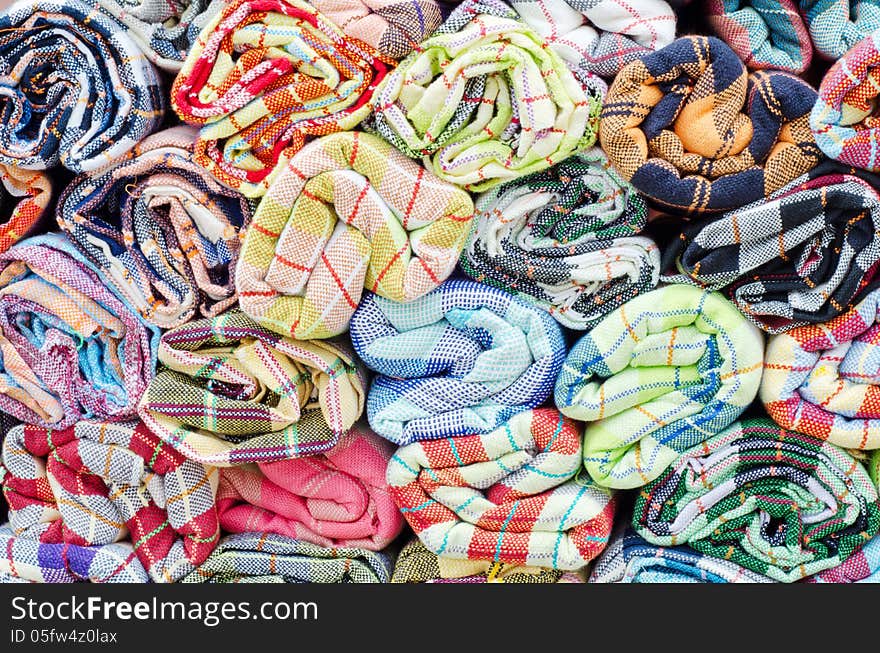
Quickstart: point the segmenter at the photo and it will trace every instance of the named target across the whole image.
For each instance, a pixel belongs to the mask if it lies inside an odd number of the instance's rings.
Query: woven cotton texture
[[[731,49],[715,37],[690,36],[677,39],[670,45],[624,67],[614,81],[604,103],[600,128],[601,145],[616,169],[640,191],[667,209],[684,214],[701,214],[738,208],[769,194],[813,168],[822,157],[810,129],[809,116],[817,97],[815,91],[800,79],[780,72],[758,72],[750,75]]]
[[[258,468],[236,467],[222,469],[218,506],[221,525],[226,532],[235,533],[255,531],[275,533],[327,547],[350,547],[379,550],[389,545],[403,528],[403,519],[390,495],[385,474],[394,447],[363,425],[357,425],[339,438],[339,443],[323,454],[261,464]]]
[[[345,332],[365,287],[378,295],[399,302],[411,301],[431,291],[452,273],[468,234],[474,210],[469,194],[438,178],[376,136],[359,132],[344,132],[317,139],[298,153],[262,200],[244,242],[235,280],[243,310],[264,326],[283,335],[304,339],[331,337]]]
[[[867,583],[876,584],[880,583],[880,537],[874,537],[861,549],[837,567],[824,571],[806,580],[811,583]]]
[[[50,176],[41,171],[26,170],[15,165],[0,164],[0,227],[0,253],[8,250],[13,244],[33,231],[39,226],[42,218],[45,214],[52,199],[52,184]]]
[[[139,414],[151,430],[186,457],[209,465],[228,466],[254,462],[267,462],[317,454],[329,450],[363,413],[365,379],[345,345],[319,341],[295,341],[264,330],[237,309],[213,318],[193,321],[163,334],[158,354],[161,365],[139,405]]]
[[[648,237],[633,237],[644,229],[648,210],[643,198],[615,172],[600,149],[592,148],[547,170],[505,183],[478,197],[475,223],[461,258],[461,266],[465,273],[476,280],[510,291],[550,312],[564,327],[580,330],[588,329],[605,314],[631,298],[656,286],[660,270],[660,255],[656,244]]]
[[[52,430],[31,426],[16,427],[5,436],[2,453],[2,464],[6,472],[2,482],[3,492],[10,506],[10,524],[16,535],[41,542],[91,547],[123,541],[132,543],[135,554],[154,582],[170,582],[179,580],[207,558],[219,539],[220,531],[215,502],[219,471],[186,459],[137,422],[114,424],[82,421],[67,429]]]
[[[94,170],[123,155],[140,140],[157,129],[163,117],[165,102],[157,73],[122,25],[115,18],[79,0],[21,0],[0,15],[0,163],[31,169],[45,169],[60,164],[76,172]]]
[[[686,450],[709,438],[738,418],[756,396],[761,378],[764,348],[761,333],[718,293],[704,292],[692,287],[672,285],[641,295],[608,315],[571,349],[556,383],[555,403],[566,416],[587,422],[584,440],[584,464],[591,477],[604,486],[616,488],[636,488],[656,478]]]
[[[877,491],[863,467],[841,449],[810,436],[788,431],[763,418],[735,423],[725,431],[694,447],[637,496],[632,523],[640,536],[659,546],[687,545],[707,555],[722,558],[782,582],[792,582],[839,565],[877,534],[880,522]]]
[[[450,280],[428,295],[409,303],[398,303],[367,293],[351,321],[351,338],[358,356],[377,373],[368,395],[367,412],[371,427],[381,436],[398,444],[493,431],[515,414],[542,404],[551,392],[566,352],[562,330],[549,314],[502,291],[472,281]]]
[[[340,29],[302,0],[234,0],[204,27],[176,79],[171,92],[172,106],[183,121],[202,126],[196,148],[196,160],[224,183],[251,197],[262,197],[296,151],[302,148],[308,136],[319,136],[353,128],[369,115],[372,91],[389,70],[382,56],[365,43],[345,36]]]
[[[234,305],[236,301],[232,275],[240,248],[241,231],[249,222],[252,211],[249,201],[238,193],[219,184],[194,161],[195,130],[188,127],[176,127],[153,135],[141,142],[126,156],[99,170],[77,177],[63,192],[56,211],[58,223],[77,247],[100,269],[102,276],[149,322],[163,328],[171,328],[198,316],[213,316]]]
[[[614,507],[611,492],[596,485],[581,469],[581,432],[576,423],[550,408],[519,413],[497,430],[483,435],[469,435],[414,443],[398,449],[386,472],[392,495],[416,535],[429,550],[445,558],[483,560],[576,571],[597,556],[606,545],[611,532]]]

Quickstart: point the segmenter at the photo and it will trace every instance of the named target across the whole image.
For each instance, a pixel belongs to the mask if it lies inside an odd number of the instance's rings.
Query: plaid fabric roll
[[[610,490],[598,487],[589,477],[580,475],[582,454],[580,427],[553,409],[539,409],[517,414],[496,431],[481,435],[468,435],[414,443],[398,449],[388,467],[387,477],[392,496],[416,535],[431,552],[447,558],[481,560],[567,570],[580,569],[599,554],[609,540],[614,512],[614,501]]]
[[[157,73],[122,25],[113,17],[94,6],[77,0],[21,0],[0,15],[0,163],[31,169],[47,169],[59,164],[77,172],[94,170],[121,156],[160,125],[165,105]]]
[[[164,334],[159,347],[160,370],[152,380],[138,408],[141,418],[154,433],[188,458],[210,465],[228,466],[254,462],[268,462],[318,454],[331,449],[341,435],[349,429],[363,412],[365,379],[356,362],[343,345],[318,341],[299,341],[283,338],[262,328],[235,309],[214,318],[192,321]]]
[[[602,485],[614,488],[638,488],[660,475],[680,454],[728,426],[749,406],[758,391],[762,371],[764,347],[760,332],[718,293],[705,292],[689,286],[670,285],[635,298],[608,315],[570,350],[555,387],[555,403],[566,416],[587,422],[584,441],[584,464],[591,477]]]
[[[352,129],[369,115],[373,89],[387,74],[386,59],[365,43],[349,37],[303,0],[234,0],[204,27],[175,81],[171,93],[172,106],[183,121],[202,126],[195,153],[197,162],[226,184],[249,197],[261,197],[297,151],[304,145],[306,138]]]
[[[154,370],[159,331],[144,324],[133,310],[104,285],[96,269],[60,234],[50,234],[26,239],[0,255],[0,408],[24,422],[52,428],[65,428],[82,419],[111,420],[131,418]]]
[[[238,193],[219,184],[194,160],[193,153],[196,131],[188,127],[176,127],[153,135],[140,143],[126,156],[97,171],[79,176],[63,191],[56,210],[57,221],[72,241],[101,272],[103,277],[149,322],[164,328],[174,327],[198,315],[213,316],[235,304],[236,296],[231,272],[237,260],[242,230],[251,219],[251,203]]]
[[[770,333],[778,333],[807,324],[823,323],[848,310],[866,289],[875,286],[880,255],[880,178],[870,173],[845,168],[833,162],[825,162],[808,174],[766,198],[713,220],[689,224],[664,253],[663,269],[677,271],[663,277],[666,282],[695,283],[711,289],[723,289],[745,315],[762,329]]]
[[[549,167],[596,142],[601,93],[584,88],[553,49],[545,47],[542,37],[516,18],[517,14],[499,0],[471,0],[458,7],[444,24],[393,70],[379,86],[373,99],[376,131],[408,156],[429,161],[438,177],[479,193],[504,181]]]
[[[428,550],[418,538],[413,538],[404,546],[396,560],[390,583],[441,583],[464,584],[500,583],[529,584],[566,583],[584,583],[583,572],[565,572],[561,570],[478,560],[461,560],[441,557]]]
[[[328,338],[345,332],[365,287],[383,297],[399,302],[411,301],[431,291],[452,273],[468,234],[474,210],[468,193],[439,179],[377,137],[359,132],[344,132],[317,139],[298,153],[262,200],[246,236],[235,278],[242,309],[264,326],[283,335],[301,339]]]
[[[32,426],[18,426],[7,434],[3,444],[2,463],[6,473],[2,481],[3,492],[10,506],[10,525],[16,536],[45,543],[72,545],[78,547],[98,547],[122,541],[131,542],[136,556],[154,582],[172,582],[186,575],[207,558],[219,539],[220,530],[215,502],[219,474],[216,469],[192,462],[164,444],[140,423],[103,423],[82,421],[67,429],[53,430]]]
[[[632,524],[641,536],[659,546],[687,545],[706,555],[730,561],[781,582],[792,582],[837,566],[866,544],[880,530],[880,510],[877,491],[863,467],[848,454],[826,442],[781,428],[766,418],[739,422],[683,454],[664,474],[637,495]]]
[[[478,197],[475,224],[460,260],[464,273],[477,280],[510,291],[550,312],[564,327],[580,330],[588,329],[605,314],[631,298],[656,286],[660,270],[660,255],[656,244],[647,237],[632,237],[646,226],[647,206],[630,184],[619,177],[599,148],[593,148],[544,171],[499,186]]]
[[[229,533],[256,531],[274,533],[327,547],[352,547],[378,551],[389,545],[403,529],[403,519],[390,495],[385,473],[393,452],[392,446],[363,425],[356,426],[340,437],[339,442],[324,454],[262,464],[257,468],[245,466],[222,469],[217,502],[221,526]]]
[[[807,583],[833,583],[837,584],[850,583],[870,583],[875,584],[880,583],[880,535],[872,539],[862,548],[842,563],[836,567],[829,569],[807,579]]]
[[[263,533],[242,533],[224,537],[213,554],[197,569],[181,581],[188,583],[388,583],[391,571],[391,562],[385,554],[354,548],[327,548],[275,534]]]
[[[0,164],[0,219],[0,252],[6,251],[16,242],[37,228],[52,199],[52,184],[50,176],[41,171],[26,170],[15,165]]]
[[[616,78],[606,98],[599,129],[602,146],[616,169],[638,189],[665,208],[688,215],[736,209],[769,194],[813,168],[822,158],[809,126],[809,115],[816,100],[816,92],[800,79],[780,72],[759,72],[748,75],[742,63],[725,43],[714,37],[687,36],[624,67]]]
[[[370,425],[380,436],[401,445],[423,440],[494,431],[515,414],[542,404],[551,392],[565,355],[565,342],[560,328],[549,314],[502,291],[472,281],[450,280],[428,295],[404,305],[367,293],[351,320],[351,340],[360,358],[379,375],[373,379],[366,406]]]

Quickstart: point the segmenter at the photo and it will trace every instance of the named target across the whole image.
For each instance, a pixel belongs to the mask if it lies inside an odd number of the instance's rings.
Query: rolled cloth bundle
[[[391,571],[391,562],[385,554],[348,547],[329,548],[271,533],[242,533],[225,536],[207,561],[181,581],[188,583],[388,583]]]
[[[52,183],[49,175],[41,171],[26,170],[16,165],[0,165],[0,220],[0,252],[6,251],[16,242],[37,228],[52,199]]]
[[[552,408],[519,413],[498,429],[489,433],[421,441],[399,448],[386,472],[391,493],[412,529],[430,551],[445,558],[479,560],[569,570],[580,569],[599,554],[609,540],[614,512],[614,502],[611,491],[597,486],[588,476],[582,474],[581,432],[577,424]]]
[[[45,169],[60,164],[76,172],[94,170],[121,156],[161,124],[165,103],[157,73],[122,25],[110,15],[78,0],[21,0],[0,14],[0,163],[31,169]]]
[[[877,490],[863,467],[840,448],[807,435],[787,431],[767,419],[752,419],[737,423],[683,454],[666,472],[641,491],[635,502],[633,524],[640,536],[659,546],[687,545],[704,554],[730,561],[781,582],[791,582],[839,565],[877,534],[880,524]]]
[[[822,157],[809,126],[809,115],[817,98],[816,91],[798,78],[776,71],[749,74],[726,43],[714,37],[687,36],[624,67],[616,78],[605,100],[599,129],[602,146],[615,168],[639,190],[663,207],[680,213],[696,214],[734,209],[766,196],[814,167]]]
[[[221,185],[194,161],[193,150],[197,132],[191,127],[175,127],[149,136],[124,157],[96,171],[79,176],[64,190],[56,208],[57,222],[83,254],[98,267],[104,278],[149,322],[168,329],[189,320],[198,314],[212,316],[234,305],[236,298],[232,275],[240,247],[241,231],[250,220],[252,209],[249,201],[238,193]]]
[[[477,200],[475,224],[461,257],[462,270],[472,278],[515,293],[550,312],[562,325],[572,329],[587,330],[606,313],[629,299],[656,286],[660,270],[660,255],[656,244],[648,237],[634,237],[645,227],[648,210],[645,202],[629,183],[620,178],[599,148],[592,148],[546,170],[499,186],[481,195]]]
[[[467,193],[439,179],[376,136],[358,132],[345,132],[324,137],[309,144],[292,159],[289,167],[280,174],[256,211],[252,228],[247,231],[235,278],[242,309],[265,327],[298,339],[325,338],[344,333],[365,287],[383,297],[399,302],[411,301],[432,290],[452,273],[469,231],[474,207]]]
[[[833,583],[837,584],[848,583],[880,583],[880,536],[874,536],[865,546],[836,567],[829,569],[807,579],[808,583]]]
[[[221,525],[226,532],[235,533],[254,531],[275,533],[327,547],[350,547],[378,550],[387,547],[402,530],[403,519],[390,495],[385,475],[394,448],[363,425],[357,425],[340,437],[335,446],[323,454],[261,464],[258,468],[234,467],[222,470],[217,502]]]
[[[660,475],[681,453],[725,428],[747,408],[757,394],[761,378],[764,348],[762,335],[720,294],[701,291],[690,286],[672,285],[641,295],[606,316],[571,349],[555,385],[555,403],[566,416],[588,422],[584,438],[584,464],[591,477],[604,486],[621,489],[639,487]]]
[[[10,507],[10,525],[17,537],[52,544],[65,544],[80,547],[99,547],[118,542],[131,542],[136,556],[154,582],[172,582],[182,578],[208,557],[219,539],[220,531],[215,502],[219,471],[187,459],[164,444],[139,422],[114,423],[82,422],[60,431],[33,426],[18,426],[7,434],[3,444],[2,463],[5,473],[1,487]]]
[[[319,136],[352,129],[369,115],[373,88],[385,77],[389,64],[371,46],[346,36],[339,28],[303,0],[234,0],[205,26],[176,78],[171,93],[172,106],[183,121],[202,126],[195,152],[197,162],[226,184],[249,197],[261,197],[297,151],[301,149],[308,136]]]
[[[289,340],[263,329],[238,310],[233,310],[213,318],[196,320],[164,333],[159,348],[160,369],[150,384],[138,408],[141,418],[153,432],[188,458],[210,465],[229,466],[253,462],[266,462],[319,454],[330,449],[363,413],[365,377],[353,357],[341,343]]]
[[[410,157],[427,159],[437,176],[478,193],[501,182],[549,167],[596,142],[601,91],[583,87],[554,50],[544,46],[543,38],[519,20],[512,9],[498,0],[471,0],[458,7],[444,24],[396,67],[379,86],[373,98],[375,127],[384,138]]]
[[[765,331],[776,334],[806,324],[823,323],[848,310],[866,290],[876,286],[880,253],[880,177],[864,171],[844,168],[836,162],[826,162],[767,198],[712,220],[689,224],[664,253],[663,269],[676,271],[663,277],[664,281],[691,283],[724,291],[747,317]]]
[[[0,255],[0,409],[27,423],[53,428],[65,428],[82,419],[113,420],[131,418],[154,370],[159,331],[144,324],[134,310],[108,289],[97,272],[65,238],[57,233],[25,239]]]
[[[367,402],[369,424],[379,435],[400,445],[422,440],[494,431],[515,414],[541,405],[550,393],[566,352],[562,330],[549,314],[502,291],[472,281],[450,280],[420,299],[404,304],[367,294],[351,320],[351,338],[358,356],[378,374],[373,380]]]

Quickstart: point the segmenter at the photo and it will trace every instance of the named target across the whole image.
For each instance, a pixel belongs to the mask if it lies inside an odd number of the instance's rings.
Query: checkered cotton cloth
[[[656,286],[660,270],[660,252],[651,238],[634,236],[644,228],[648,210],[645,202],[632,186],[617,174],[599,148],[592,148],[546,170],[503,184],[478,197],[475,223],[460,262],[465,273],[476,280],[510,291],[550,312],[564,327],[580,330],[588,329],[605,314],[631,298]]]
[[[764,345],[760,332],[720,295],[681,285],[670,285],[637,297],[606,316],[571,349],[556,383],[555,404],[568,417],[587,422],[584,440],[584,464],[591,477],[604,486],[616,488],[637,488],[657,477],[685,451],[710,437],[739,417],[757,395],[762,372]]]
[[[294,341],[263,329],[238,310],[233,310],[213,318],[196,320],[164,333],[159,348],[160,369],[150,384],[138,408],[141,418],[154,433],[189,459],[222,467],[254,462],[267,462],[317,454],[331,449],[342,434],[349,430],[363,412],[365,377],[346,345],[325,341]]]
[[[261,202],[245,240],[235,278],[242,309],[262,325],[281,334],[299,339],[328,338],[345,332],[365,288],[381,296],[399,302],[411,301],[434,289],[452,273],[469,232],[474,210],[468,193],[440,179],[378,137],[360,132],[341,132],[313,141],[295,156]]]
[[[227,532],[236,533],[256,531],[275,533],[327,547],[352,547],[378,551],[388,546],[403,529],[403,519],[391,497],[385,475],[394,447],[360,423],[342,435],[334,447],[323,454],[250,466],[231,467],[222,469],[217,501],[221,527]]]
[[[436,32],[386,76],[373,97],[375,130],[411,158],[424,158],[438,177],[479,193],[501,182],[549,167],[595,143],[601,92],[583,87],[552,48],[546,48],[541,37],[517,18],[517,14],[499,0],[470,0],[459,6]]]
[[[386,76],[391,60],[377,53],[370,45],[346,36],[339,28],[303,0],[233,0],[204,27],[176,79],[171,92],[172,105],[182,121],[202,126],[196,148],[196,161],[224,183],[253,198],[264,194],[309,136],[319,136],[352,129],[369,115],[373,89]]]
[[[52,182],[50,176],[42,171],[23,169],[16,165],[8,165],[0,164],[0,210],[0,252],[6,251],[17,241],[39,227],[52,199]]]
[[[215,501],[219,472],[185,458],[137,422],[113,423],[80,421],[74,426],[59,431],[32,426],[18,426],[7,434],[3,443],[2,463],[5,473],[1,487],[10,507],[10,526],[17,537],[50,544],[64,544],[79,547],[99,547],[122,541],[131,543],[136,556],[154,582],[172,582],[185,576],[208,557],[219,539],[220,531]]]
[[[793,582],[839,565],[869,541],[880,530],[880,508],[877,490],[863,467],[844,451],[824,441],[789,431],[764,418],[740,421],[683,454],[666,472],[641,491],[635,502],[633,524],[639,534],[653,544],[664,546],[686,545],[706,555],[730,561],[781,582]]]
[[[157,73],[120,22],[95,6],[78,0],[20,0],[0,15],[0,163],[30,169],[45,169],[60,164],[76,172],[94,170],[123,155],[140,140],[157,129],[163,118],[165,102]]]
[[[134,310],[106,287],[98,273],[65,238],[57,233],[24,239],[0,256],[0,409],[25,422],[53,428],[65,428],[82,419],[126,419],[134,416],[137,403],[154,371],[159,337],[158,330],[144,324]]]
[[[582,470],[581,429],[554,409],[538,409],[517,414],[497,430],[481,435],[468,435],[417,442],[398,449],[386,471],[391,493],[414,532],[430,551],[445,558],[481,560],[567,570],[579,570],[599,554],[609,540],[615,504],[610,490],[598,487]]]
[[[236,298],[232,275],[240,248],[241,231],[249,222],[252,212],[251,203],[238,193],[221,185],[194,160],[195,128],[179,126],[151,135],[125,156],[101,169],[78,176],[63,192],[56,210],[58,223],[72,241],[100,270],[103,277],[149,322],[163,328],[171,328],[200,315],[213,316],[234,305]]]
[[[276,534],[260,533],[242,533],[224,537],[214,553],[197,569],[181,581],[188,583],[388,583],[391,571],[391,561],[385,554],[354,548],[327,548]]]
[[[829,569],[807,579],[807,583],[867,583],[876,584],[880,583],[880,536],[875,536],[862,548],[836,567]]]
[[[768,195],[814,167],[822,157],[809,127],[809,115],[816,100],[816,92],[802,80],[777,71],[749,74],[726,43],[714,37],[687,36],[622,68],[606,97],[599,129],[602,146],[614,166],[636,189],[675,213],[698,214],[735,209]]]
[[[366,409],[371,426],[381,436],[400,445],[423,440],[494,431],[516,413],[541,405],[551,392],[566,352],[562,330],[549,314],[502,291],[472,281],[450,280],[428,295],[409,303],[395,302],[367,293],[351,320],[351,337],[355,350],[366,365],[378,373],[371,385]]]

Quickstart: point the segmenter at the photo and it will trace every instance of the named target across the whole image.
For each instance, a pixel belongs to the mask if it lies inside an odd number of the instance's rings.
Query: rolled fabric
[[[210,554],[221,537],[215,502],[219,471],[186,459],[137,422],[115,423],[79,421],[76,425],[59,431],[33,426],[18,426],[7,434],[3,443],[2,464],[6,472],[1,484],[10,508],[10,525],[17,537],[50,544],[63,544],[91,548],[124,541],[132,544],[135,555],[154,582],[173,582],[188,574]]]
[[[839,565],[874,537],[880,528],[880,509],[877,491],[864,468],[844,451],[824,441],[781,428],[767,418],[740,421],[688,451],[636,497],[633,519],[635,530],[648,541],[659,546],[687,545],[701,553],[730,561],[781,582],[793,582]]]
[[[345,36],[339,28],[303,0],[236,0],[230,3],[204,27],[175,80],[171,93],[172,106],[183,121],[202,126],[195,152],[196,160],[222,182],[250,197],[261,197],[297,151],[304,145],[306,138],[352,129],[369,115],[373,89],[388,73],[387,59],[361,41]]]
[[[185,583],[388,583],[392,564],[385,554],[354,548],[326,548],[310,543],[271,533],[242,533],[225,536],[207,561],[192,573],[181,580]]]
[[[726,43],[713,37],[687,36],[622,68],[605,99],[599,131],[602,147],[617,170],[642,193],[669,210],[686,214],[698,214],[735,209],[768,195],[813,168],[822,158],[809,126],[809,116],[817,97],[815,90],[798,78],[776,71],[749,74]]]
[[[566,328],[587,330],[605,314],[631,298],[657,286],[660,270],[660,253],[651,238],[635,236],[646,226],[647,207],[642,197],[615,172],[600,148],[593,148],[544,171],[506,183],[483,194],[477,199],[475,224],[460,260],[463,271],[476,280],[510,291],[546,310]]]
[[[0,220],[0,252],[4,252],[20,239],[28,235],[37,228],[52,199],[52,182],[50,176],[41,171],[26,170],[15,165],[0,165]]]
[[[764,331],[777,334],[805,324],[823,323],[848,310],[864,292],[877,285],[877,274],[880,261],[880,177],[864,171],[844,168],[836,163],[827,161],[806,175],[764,199],[709,221],[695,222],[684,227],[678,239],[665,250],[663,269],[672,271],[661,280],[679,283],[696,283],[703,287],[724,291],[744,314]]]
[[[195,161],[193,151],[197,132],[191,127],[175,127],[149,136],[125,156],[96,171],[78,176],[62,193],[56,211],[58,224],[78,248],[101,272],[102,276],[149,322],[163,328],[172,328],[199,315],[212,316],[234,305],[236,297],[231,270],[235,269],[242,233],[252,214],[251,203],[238,193],[219,184]]]
[[[376,136],[359,132],[344,132],[317,139],[295,155],[287,169],[280,174],[256,211],[252,227],[247,232],[235,277],[242,309],[265,327],[297,339],[328,338],[345,332],[365,287],[381,296],[399,302],[411,301],[434,289],[451,274],[467,238],[474,211],[468,193],[441,180]]]
[[[387,474],[391,494],[416,535],[431,552],[447,558],[477,560],[569,570],[579,570],[600,553],[610,539],[615,503],[611,491],[597,486],[587,475],[581,475],[581,432],[577,424],[553,409],[539,409],[517,414],[495,432],[416,442],[399,449],[390,462]]]
[[[0,255],[0,408],[24,422],[61,430],[82,419],[115,420],[131,418],[154,370],[159,337],[158,329],[146,325],[132,309],[105,286],[96,269],[59,233],[25,239]]]
[[[455,279],[447,281],[430,294],[409,303],[398,303],[367,293],[351,320],[351,340],[359,357],[378,374],[372,381],[367,402],[367,414],[372,429],[384,438],[401,445],[423,440],[494,431],[517,413],[542,405],[549,395],[566,353],[562,330],[549,314],[504,292],[475,282]]]
[[[865,546],[839,565],[830,569],[823,571],[818,574],[807,579],[807,583],[833,583],[837,584],[850,583],[880,583],[880,536],[876,536],[868,542]]]
[[[216,317],[192,321],[163,334],[157,354],[161,365],[137,408],[144,423],[163,440],[192,460],[223,467],[253,462],[266,462],[319,454],[332,448],[342,434],[349,430],[363,411],[365,378],[353,356],[342,343],[315,341],[295,341],[264,330],[237,309]]]
[[[76,172],[94,170],[123,155],[161,124],[166,105],[157,73],[122,25],[112,16],[80,0],[20,0],[0,15],[0,163],[28,169],[47,169],[60,164]]]
[[[595,143],[602,92],[582,86],[555,50],[545,47],[544,39],[518,19],[516,12],[498,0],[470,0],[457,8],[436,32],[400,63],[379,86],[373,98],[375,129],[398,149],[415,159],[424,157],[438,177],[479,193],[504,181],[547,168]]]
[[[587,422],[584,438],[584,464],[591,477],[601,485],[620,489],[640,487],[657,477],[685,451],[709,438],[734,421],[750,404],[758,392],[762,372],[764,344],[761,334],[721,295],[682,285],[669,285],[637,297],[606,316],[571,349],[555,385],[555,404],[564,415]]]
[[[327,547],[353,547],[377,551],[386,548],[403,529],[403,519],[390,495],[385,475],[394,448],[363,425],[357,425],[341,436],[336,446],[323,454],[261,464],[254,468],[246,466],[222,469],[217,502],[221,525],[226,532],[237,533],[254,531],[274,533]]]

